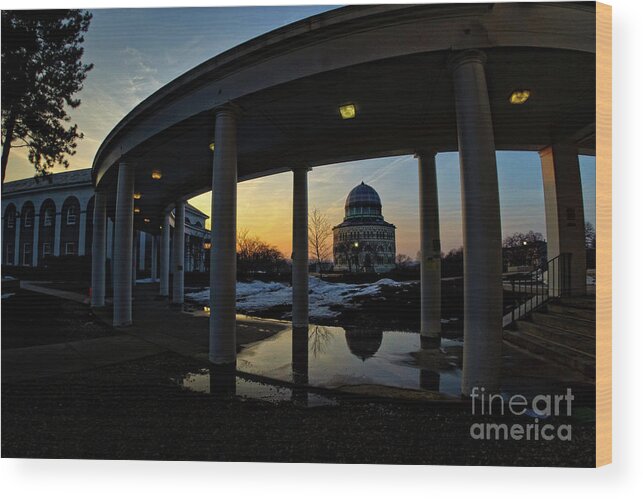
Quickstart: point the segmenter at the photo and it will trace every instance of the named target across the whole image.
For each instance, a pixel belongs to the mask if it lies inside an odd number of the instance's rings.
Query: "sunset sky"
[[[110,130],[137,104],[159,88],[193,67],[225,50],[273,29],[333,8],[329,6],[290,6],[284,7],[157,9],[106,9],[92,10],[94,17],[85,41],[85,61],[94,63],[95,67],[90,73],[80,94],[82,105],[70,114],[85,135],[71,161],[71,169],[90,168],[97,149]],[[342,221],[344,200],[350,189],[362,181],[373,186],[382,197],[384,217],[397,226],[397,251],[414,257],[419,249],[417,163],[413,157],[403,156],[324,166],[314,169],[309,175],[309,209],[317,208],[326,214],[333,225]],[[497,153],[503,235],[530,230],[545,232],[543,192],[539,158],[536,152],[501,152]],[[275,245],[286,254],[290,254],[291,234],[292,173],[285,173],[239,184],[238,226]],[[461,244],[459,165],[457,153],[446,153],[437,156],[442,247],[446,251]],[[595,161],[593,157],[580,157],[586,220],[595,223]],[[24,149],[11,150],[6,182],[32,176],[35,170],[27,161]],[[192,204],[209,214],[210,194],[192,199]]]

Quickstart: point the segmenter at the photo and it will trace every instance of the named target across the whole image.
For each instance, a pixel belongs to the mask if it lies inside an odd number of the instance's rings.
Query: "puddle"
[[[240,398],[259,400],[274,403],[289,401],[300,402],[309,407],[336,405],[338,401],[315,393],[311,393],[304,388],[294,389],[248,380],[235,375],[234,385],[229,387],[225,390],[219,385],[214,389],[220,394],[223,390],[226,395],[235,395]],[[210,394],[212,393],[214,380],[207,369],[194,373],[190,373],[183,377],[176,380],[181,387],[192,391]]]
[[[419,334],[399,331],[379,331],[323,326],[312,326],[306,331],[287,329],[267,339],[247,347],[238,355],[237,370],[292,383],[328,388],[336,388],[346,385],[382,385],[399,388],[434,391],[459,397],[461,377],[458,365],[461,357],[462,343],[454,340],[443,339],[440,350],[427,360],[423,358],[422,369],[412,354],[421,350]]]

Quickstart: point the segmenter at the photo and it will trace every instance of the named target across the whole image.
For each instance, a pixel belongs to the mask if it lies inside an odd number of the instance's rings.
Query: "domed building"
[[[381,273],[389,271],[395,268],[395,225],[385,221],[382,215],[382,204],[378,193],[370,186],[363,182],[349,192],[345,205],[345,217],[343,222],[333,228],[333,246],[334,266],[335,270],[350,272],[374,272]]]

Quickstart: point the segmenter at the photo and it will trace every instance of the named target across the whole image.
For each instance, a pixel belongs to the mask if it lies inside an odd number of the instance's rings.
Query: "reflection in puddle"
[[[423,359],[421,368],[413,354],[421,350],[419,334],[399,331],[379,331],[322,326],[311,326],[308,330],[286,329],[269,338],[245,348],[238,356],[237,365],[238,370],[287,382],[329,388],[336,388],[347,385],[382,385],[400,388],[436,391],[455,396],[460,395],[460,370],[457,366],[462,351],[462,342],[443,339],[441,349],[430,359]]]
[[[231,377],[235,382],[229,387],[227,381],[222,381],[221,374],[211,374],[207,369],[194,373],[190,373],[176,381],[179,385],[192,391],[209,394],[213,393],[233,395],[244,398],[276,403],[286,401],[294,401],[299,402],[308,407],[325,406],[338,404],[335,400],[314,393],[310,393],[304,389],[294,389],[252,381],[236,376]]]

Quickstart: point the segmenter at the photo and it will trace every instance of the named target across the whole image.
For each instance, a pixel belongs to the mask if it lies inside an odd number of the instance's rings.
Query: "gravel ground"
[[[475,441],[469,437],[470,424],[485,422],[483,417],[471,417],[468,408],[449,408],[419,403],[384,402],[364,399],[342,400],[339,405],[308,408],[289,402],[274,404],[231,397],[223,398],[187,391],[178,387],[173,378],[205,367],[194,360],[168,353],[131,362],[53,379],[2,385],[2,457],[179,460],[370,463],[553,466],[593,466],[595,429],[592,421],[573,420],[573,438],[571,442],[551,441]],[[489,420],[495,423],[531,423],[532,418],[504,418]],[[570,418],[552,423],[570,423]]]

